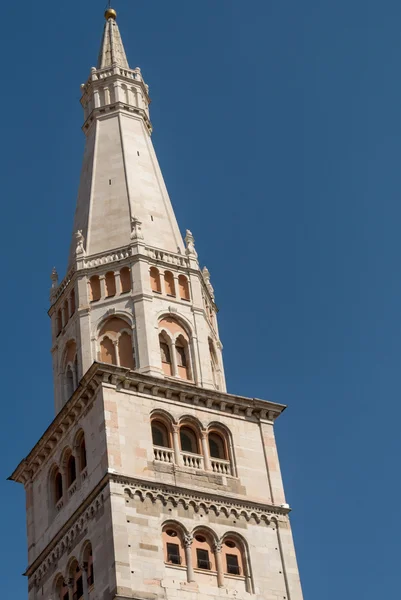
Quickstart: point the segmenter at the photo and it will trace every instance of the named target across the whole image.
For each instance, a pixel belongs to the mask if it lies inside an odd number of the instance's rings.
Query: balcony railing
[[[60,498],[56,504],[56,510],[59,511],[63,508],[64,502],[63,498]]]
[[[230,461],[221,459],[213,458],[211,458],[211,463],[212,471],[215,473],[226,475],[231,475],[231,466]]]
[[[209,570],[211,570],[211,563],[209,560],[203,559],[199,559],[198,557],[197,564],[198,569]]]
[[[183,461],[184,466],[187,467],[198,469],[204,469],[203,456],[197,454],[186,452],[182,452],[181,454]]]
[[[167,463],[174,463],[174,453],[173,449],[162,447],[154,446],[154,460]]]

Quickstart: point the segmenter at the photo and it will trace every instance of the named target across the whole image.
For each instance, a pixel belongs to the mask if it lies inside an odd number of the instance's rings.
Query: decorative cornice
[[[180,505],[187,509],[191,506],[196,513],[203,511],[207,514],[212,511],[217,516],[224,514],[227,518],[233,516],[237,518],[244,517],[249,523],[252,519],[258,524],[263,522],[269,524],[273,516],[277,519],[287,516],[291,508],[249,501],[223,494],[203,492],[180,486],[174,486],[157,482],[153,482],[112,474],[111,481],[123,485],[126,493],[132,498],[137,495],[143,501],[149,499],[153,502],[160,500],[164,506],[170,502],[175,507]]]
[[[286,522],[290,509],[256,502],[245,501],[225,495],[204,493],[181,487],[176,487],[165,484],[159,482],[155,483],[112,473],[107,473],[77,511],[71,517],[49,544],[27,569],[25,575],[32,577],[37,585],[43,577],[66,552],[70,552],[74,541],[95,517],[104,504],[106,496],[114,494],[112,489],[106,492],[105,488],[110,483],[120,485],[129,497],[139,497],[142,502],[149,500],[153,503],[159,500],[164,506],[170,502],[176,507],[180,505],[187,509],[192,507],[195,512],[203,511],[207,514],[212,512],[217,516],[225,515],[228,519],[233,516],[237,519],[243,518],[248,522],[268,525]]]
[[[259,421],[273,421],[285,410],[286,406],[267,401],[234,395],[198,387],[184,382],[141,374],[122,367],[95,362],[86,373],[75,392],[59,413],[27,457],[23,460],[12,474],[9,479],[25,484],[34,477],[36,472],[47,459],[61,438],[65,436],[83,412],[89,409],[98,388],[102,385],[110,385],[121,391],[134,393],[138,395],[155,396],[160,400],[164,399],[177,402],[184,405],[207,409],[241,418]]]

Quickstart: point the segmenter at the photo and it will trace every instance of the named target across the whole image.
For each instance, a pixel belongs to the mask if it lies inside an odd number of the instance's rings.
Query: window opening
[[[181,447],[182,451],[187,452],[193,453],[197,454],[198,449],[197,446],[197,442],[195,434],[191,430],[183,427],[180,431],[180,435]]]
[[[238,558],[238,556],[233,554],[226,554],[227,569],[227,573],[229,574],[236,575],[240,575],[240,568]]]
[[[55,480],[55,497],[56,503],[62,498],[63,494],[63,486],[62,477],[60,472],[59,471],[56,475]]]
[[[185,349],[183,346],[177,345],[176,344],[177,362],[177,366],[186,368],[187,366],[187,361]]]
[[[154,424],[153,426],[152,424],[152,436],[153,444],[156,446],[165,447],[169,447],[168,443],[168,439],[167,432],[164,427],[158,424]]]
[[[167,562],[173,564],[180,565],[181,563],[181,558],[178,544],[171,543],[167,543]]]
[[[211,570],[211,564],[209,560],[209,554],[208,550],[198,548],[196,551],[197,557],[197,565],[198,569]]]
[[[164,362],[170,364],[171,364],[170,350],[168,344],[164,342],[160,342],[161,358],[163,363]]]

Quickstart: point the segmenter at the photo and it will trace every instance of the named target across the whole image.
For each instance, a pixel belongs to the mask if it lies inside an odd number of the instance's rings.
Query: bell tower
[[[150,94],[139,67],[130,68],[113,8],[107,9],[98,62],[81,88],[84,117],[83,130],[86,140],[67,273],[61,282],[53,269],[49,313],[52,329],[55,418],[31,452],[18,466],[10,478],[25,486],[28,547],[28,600],[138,600],[222,598],[303,600],[300,583],[274,436],[274,422],[284,410],[284,405],[227,394],[213,287],[207,267],[201,268],[191,230],[182,238],[151,140]]]

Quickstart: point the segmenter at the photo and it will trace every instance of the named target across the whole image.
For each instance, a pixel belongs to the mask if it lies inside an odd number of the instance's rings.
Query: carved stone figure
[[[137,219],[136,217],[132,217],[131,220],[131,236],[130,236],[132,240],[137,240],[142,239],[144,238],[141,227],[142,226],[142,222]]]
[[[202,271],[202,274],[207,288],[212,299],[214,299],[214,289],[210,281],[210,273],[206,266],[205,266]]]
[[[186,254],[189,256],[193,256],[197,259],[197,253],[195,249],[195,241],[193,235],[191,231],[187,229],[186,232],[185,243],[186,241]]]
[[[76,241],[76,255],[80,255],[85,254],[84,243],[84,237],[82,231],[83,230],[78,230],[75,235]]]

